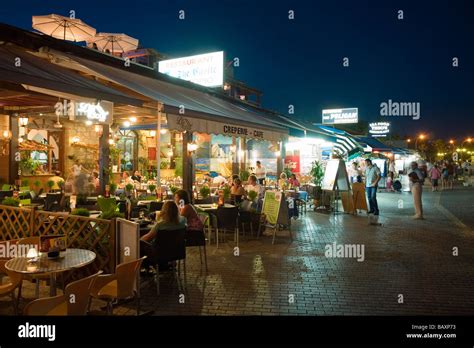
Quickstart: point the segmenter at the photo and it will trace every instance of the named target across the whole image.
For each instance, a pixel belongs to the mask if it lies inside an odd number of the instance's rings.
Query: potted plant
[[[73,209],[70,214],[73,215],[77,216],[90,217],[90,211],[88,209],[84,208],[75,208],[77,209]]]
[[[20,203],[20,200],[16,198],[12,197],[7,197],[3,199],[2,204],[3,205],[15,207],[19,207]]]
[[[243,181],[241,182],[247,182],[250,175],[250,172],[248,170],[245,170],[241,171],[239,175],[241,180]]]
[[[314,201],[315,209],[319,206],[321,201],[322,195],[322,187],[321,189],[323,179],[324,177],[324,171],[322,163],[318,161],[313,161],[311,165],[312,165],[312,167],[310,171],[310,175],[312,176],[312,180],[315,185],[316,185],[315,190]]]
[[[258,193],[256,191],[250,190],[247,195],[248,199],[253,203],[255,203],[257,199],[258,195]]]
[[[202,186],[199,191],[202,200],[203,199],[207,199],[210,195],[211,190],[210,190],[209,186],[205,185],[206,186]]]
[[[110,190],[110,194],[113,195],[114,195],[116,190],[117,190],[117,184],[112,182],[109,185]]]
[[[179,189],[178,187],[174,186],[170,186],[170,192],[171,190],[173,197]]]
[[[153,184],[149,184],[151,185],[148,185],[148,188],[151,194],[153,194],[155,191],[157,186]]]
[[[22,180],[21,181],[21,185],[22,187],[29,186],[29,181],[28,179],[24,179]]]
[[[126,191],[128,196],[130,196],[134,188],[134,185],[129,183],[130,184],[125,185],[125,191]]]
[[[226,202],[230,200],[231,194],[231,188],[230,186],[226,184],[223,189],[223,196],[224,202]]]
[[[65,182],[63,180],[59,180],[57,184],[62,192],[63,191],[65,190]]]
[[[37,194],[39,193],[40,185],[41,187],[41,182],[39,180],[35,180],[33,183],[34,187],[36,188],[35,193]]]
[[[55,184],[56,183],[52,180],[48,180],[46,184],[50,193],[51,191],[52,193],[52,189]]]

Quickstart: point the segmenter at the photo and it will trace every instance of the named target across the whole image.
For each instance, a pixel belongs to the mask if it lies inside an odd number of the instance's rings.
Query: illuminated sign
[[[224,52],[222,51],[210,53],[173,59],[160,61],[159,64],[159,72],[165,74],[201,85],[209,87],[223,86],[224,56]]]
[[[339,124],[358,123],[358,108],[348,108],[344,109],[327,109],[322,111],[322,124]]]
[[[85,116],[88,120],[99,123],[109,123],[112,118],[113,108],[113,103],[106,101],[101,101],[96,103],[84,102],[78,102],[71,100],[64,100],[61,102],[57,102],[55,105],[55,114],[58,116],[68,116],[70,120],[75,120],[76,116]]]
[[[375,122],[369,124],[369,132],[372,136],[373,137],[386,137],[390,130],[389,131],[390,123],[388,122]]]

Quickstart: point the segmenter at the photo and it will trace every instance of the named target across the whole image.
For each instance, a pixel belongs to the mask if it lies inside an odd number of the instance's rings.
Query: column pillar
[[[195,178],[194,177],[195,172],[194,172],[195,154],[188,151],[188,144],[193,142],[193,135],[191,131],[186,131],[183,135],[183,140],[182,144],[183,148],[183,189],[187,191],[190,194],[192,194],[192,189]]]
[[[13,115],[9,115],[9,130],[11,131],[12,137],[10,141],[9,161],[8,184],[14,184],[16,180],[18,180],[20,175],[19,168],[19,164],[21,159],[20,156],[18,139],[19,137],[19,122],[18,117],[14,117]]]
[[[110,168],[110,153],[109,134],[110,130],[109,129],[109,125],[105,124],[102,127],[102,133],[99,139],[99,165],[102,169],[99,173],[100,193],[105,195],[105,186],[109,184],[110,180],[110,174],[108,169]]]

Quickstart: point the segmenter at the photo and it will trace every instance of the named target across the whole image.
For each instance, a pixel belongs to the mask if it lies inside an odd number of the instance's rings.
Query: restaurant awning
[[[140,94],[164,104],[164,111],[168,117],[168,128],[181,131],[187,131],[229,135],[273,141],[281,141],[288,135],[288,128],[276,124],[268,120],[262,115],[230,102],[203,92],[127,71],[102,64],[72,55],[67,55],[67,58],[76,62],[98,76],[123,86]]]
[[[143,102],[97,82],[86,78],[68,69],[63,68],[31,54],[24,50],[17,47],[4,45],[0,47],[0,80],[3,81],[21,85],[26,87],[41,88],[84,97],[89,98],[106,100],[116,103],[121,103],[130,105],[141,106]]]
[[[362,150],[362,147],[358,143],[353,136],[342,130],[330,127],[319,125],[313,125],[318,129],[334,137],[336,140],[334,147],[339,153],[347,155],[351,155],[359,150]]]

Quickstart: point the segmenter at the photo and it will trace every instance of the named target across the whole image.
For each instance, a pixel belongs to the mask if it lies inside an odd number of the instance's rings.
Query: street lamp
[[[417,144],[418,140],[424,140],[426,136],[423,134],[421,134],[416,138],[415,143],[415,152],[417,149]]]

